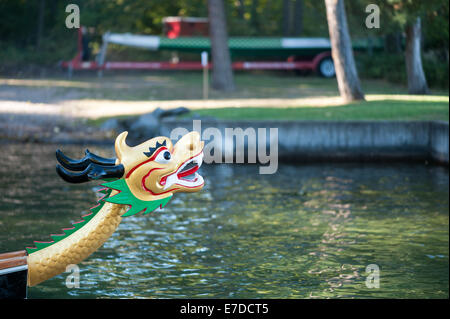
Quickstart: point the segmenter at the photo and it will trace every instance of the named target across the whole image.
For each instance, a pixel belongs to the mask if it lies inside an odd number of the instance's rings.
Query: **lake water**
[[[228,165],[202,165],[201,172],[207,184],[201,192],[193,194],[175,194],[165,209],[151,214],[125,217],[115,233],[100,249],[80,264],[80,287],[69,289],[65,284],[67,272],[28,290],[29,298],[328,298],[449,298],[449,176],[447,168],[422,164],[323,164],[281,165],[276,175],[258,175],[258,166]],[[72,185],[61,181],[55,172],[54,146],[2,144],[0,155],[0,251],[4,252],[23,249],[35,240],[48,240],[50,234],[68,226],[96,202],[96,184]],[[366,267],[372,264],[379,266],[379,288],[368,289]],[[79,146],[65,146],[62,150],[74,157],[81,157],[84,149]],[[104,156],[113,156],[112,148],[90,147],[92,151]]]

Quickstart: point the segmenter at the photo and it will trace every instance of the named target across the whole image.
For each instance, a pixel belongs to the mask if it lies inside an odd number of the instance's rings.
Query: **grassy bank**
[[[363,89],[366,95],[367,101],[343,105],[339,95],[336,79],[327,79],[311,76],[297,76],[290,72],[251,73],[237,72],[235,76],[237,90],[230,93],[219,92],[211,89],[208,100],[202,100],[202,72],[106,72],[102,78],[98,78],[95,74],[78,72],[72,79],[65,78],[63,74],[57,77],[25,78],[0,78],[0,112],[13,113],[29,112],[34,109],[38,112],[56,112],[60,115],[67,115],[92,119],[98,124],[103,119],[118,116],[131,116],[151,112],[158,107],[165,109],[184,106],[201,115],[227,119],[271,119],[322,120],[440,120],[449,121],[449,105],[448,90],[432,90],[434,95],[422,96],[407,95],[407,87],[398,84],[394,85],[382,80],[362,80]]]
[[[82,100],[87,99],[125,101],[193,100],[202,99],[202,72],[179,72],[175,71],[159,72],[106,72],[102,78],[97,77],[94,72],[75,72],[74,77],[69,80],[61,70],[61,76],[25,78],[0,77],[0,100],[7,96],[2,96],[1,91],[21,90],[16,99],[33,101],[35,96],[44,92],[48,100],[62,101],[72,99]],[[235,79],[237,91],[225,93],[211,89],[209,99],[253,99],[281,98],[290,99],[323,97],[334,97],[339,95],[336,79],[328,79],[312,76],[299,76],[289,72],[236,72]],[[373,80],[361,79],[364,94],[407,94],[407,86],[400,84],[394,84],[381,80]],[[432,88],[432,93],[436,95],[448,95],[448,90],[437,88]],[[8,94],[8,99],[14,99],[13,94]]]
[[[436,120],[449,121],[449,107],[448,100],[437,101],[409,100],[389,100],[385,100],[361,102],[338,106],[322,107],[282,107],[270,108],[253,107],[231,108],[220,108],[195,110],[195,113],[204,116],[213,116],[217,118],[236,120],[244,119],[255,120],[358,120]]]

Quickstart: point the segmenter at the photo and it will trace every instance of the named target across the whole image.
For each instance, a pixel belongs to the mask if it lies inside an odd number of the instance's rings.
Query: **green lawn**
[[[202,72],[125,72],[121,73],[105,72],[104,77],[98,78],[95,74],[78,71],[70,81],[63,75],[59,77],[37,78],[0,78],[0,90],[19,89],[21,99],[34,100],[36,95],[44,95],[52,100],[61,101],[69,99],[84,99],[132,101],[190,100],[202,99]],[[254,72],[235,72],[236,91],[226,93],[210,89],[209,98],[218,100],[231,99],[252,99],[283,98],[287,99],[300,98],[331,97],[339,95],[336,79],[327,79],[314,76],[298,76],[290,72],[266,72],[262,73]],[[390,83],[381,80],[361,79],[361,84],[365,94],[407,94],[406,83]],[[430,88],[433,94],[448,96],[448,90]]]
[[[80,109],[85,103],[90,110],[98,110],[102,118],[95,120],[95,125],[114,116],[131,116],[153,111],[156,107],[166,108],[184,106],[201,115],[225,119],[269,119],[292,120],[438,120],[449,121],[449,101],[448,90],[431,88],[433,95],[422,96],[408,95],[405,83],[392,84],[385,81],[362,79],[362,85],[367,101],[341,105],[336,79],[328,79],[312,76],[298,76],[291,72],[235,72],[236,91],[228,93],[211,90],[207,101],[202,100],[202,72],[126,72],[120,73],[106,72],[101,79],[92,74],[77,72],[72,80],[61,77],[37,78],[0,78],[0,100],[28,101],[34,105],[38,103],[48,103],[60,105],[62,109],[72,109],[74,104],[63,104],[71,101]],[[118,105],[121,112],[113,112]],[[98,118],[92,115],[91,119]]]
[[[237,120],[241,119],[282,120],[436,120],[449,121],[449,103],[443,99],[442,101],[432,101],[388,100],[360,102],[340,106],[322,107],[287,107],[267,108],[253,107],[231,108],[219,108],[195,110],[194,112],[200,115],[207,116],[213,116],[217,118]]]

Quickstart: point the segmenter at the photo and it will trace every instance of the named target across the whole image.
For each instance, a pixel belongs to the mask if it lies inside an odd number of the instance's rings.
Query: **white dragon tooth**
[[[196,158],[195,156],[194,161],[199,167],[202,165],[203,161],[203,153],[199,154]]]
[[[177,174],[175,173],[173,174],[168,176],[166,180],[166,183],[164,187],[164,190],[168,189],[169,187],[176,183],[177,183],[178,179]]]

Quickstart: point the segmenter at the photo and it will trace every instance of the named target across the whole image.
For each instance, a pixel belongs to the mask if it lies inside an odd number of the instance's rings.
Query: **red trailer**
[[[94,62],[83,60],[86,44],[83,40],[83,27],[79,29],[77,54],[72,60],[61,63],[62,67],[66,68],[70,71],[87,69],[92,70],[132,69],[151,70],[199,70],[203,68],[200,59],[200,53],[210,51],[211,46],[208,36],[208,19],[204,18],[180,17],[168,17],[163,20],[166,36],[138,35],[126,33],[122,34],[106,32],[103,36],[103,45]],[[304,38],[260,37],[229,37],[229,47],[233,60],[232,67],[236,70],[303,70],[314,71],[325,77],[335,77],[334,65],[331,56],[331,45],[328,38]],[[106,60],[107,48],[110,43],[141,48],[151,50],[169,50],[175,52],[183,52],[198,53],[199,59],[195,61],[151,62],[142,62],[124,61],[114,62]],[[381,42],[375,43],[368,39],[353,41],[353,49],[358,50],[365,50],[383,47]],[[252,57],[252,61],[241,61],[246,57]],[[273,56],[280,59],[274,61]],[[262,58],[255,61],[255,57]]]
[[[163,20],[163,31],[166,36],[170,39],[176,38],[182,36],[209,36],[209,25],[208,18],[188,17],[164,17]]]

